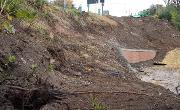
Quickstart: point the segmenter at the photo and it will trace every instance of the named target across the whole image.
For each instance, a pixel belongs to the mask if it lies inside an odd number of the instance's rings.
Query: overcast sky
[[[131,14],[132,13],[137,13],[137,12],[142,10],[145,9],[149,8],[152,4],[164,4],[163,1],[164,0],[105,0],[104,10],[109,10],[110,14],[110,15],[117,16],[127,16]],[[87,0],[73,0],[73,4],[74,2],[75,7],[80,7],[78,6],[82,5],[84,11],[87,11]],[[96,4],[98,5],[90,5],[90,11],[95,12],[97,13],[99,8],[100,10],[101,8],[101,4]]]

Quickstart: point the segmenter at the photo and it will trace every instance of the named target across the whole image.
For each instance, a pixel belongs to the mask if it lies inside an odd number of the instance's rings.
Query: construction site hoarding
[[[87,4],[94,4],[98,3],[98,0],[87,0]]]
[[[104,0],[100,0],[100,3],[104,3],[106,1]]]

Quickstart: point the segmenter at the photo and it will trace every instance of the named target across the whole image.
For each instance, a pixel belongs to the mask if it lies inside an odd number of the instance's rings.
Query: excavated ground
[[[71,15],[63,13],[52,13],[48,23],[49,29],[48,34],[43,35],[32,29],[24,29],[24,27],[18,26],[16,28],[17,30],[15,35],[0,32],[0,67],[4,70],[0,72],[1,76],[1,92],[0,109],[5,110],[22,109],[61,110],[90,110],[94,108],[92,103],[101,104],[108,110],[170,110],[168,109],[179,110],[180,106],[180,98],[179,96],[160,86],[144,82],[136,78],[135,74],[132,70],[132,68],[138,69],[139,67],[150,66],[156,61],[161,61],[164,57],[164,53],[180,46],[180,40],[179,33],[172,25],[165,21],[158,20],[150,17],[144,18],[134,18],[124,17],[120,18],[114,17],[99,17],[95,19],[85,13],[77,20]],[[157,55],[152,61],[129,65],[120,52],[120,48],[137,49],[148,49],[157,51]],[[47,83],[53,88],[63,93],[58,93],[60,99],[56,100],[49,100],[54,98],[49,95],[44,95],[47,91],[36,94],[37,89],[30,90],[42,84]],[[4,67],[6,60],[9,55],[15,55],[17,60],[13,65],[8,65],[8,67]],[[21,97],[26,93],[26,98],[19,99],[19,103],[14,103],[17,96]],[[32,94],[30,99],[26,101],[28,92]],[[32,64],[37,64],[37,69],[32,69]],[[53,69],[49,72],[49,64],[53,65]],[[11,94],[16,94],[16,97]],[[46,97],[42,98],[41,95]]]

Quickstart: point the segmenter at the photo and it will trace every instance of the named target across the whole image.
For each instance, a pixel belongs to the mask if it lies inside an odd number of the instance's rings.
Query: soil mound
[[[162,87],[140,81],[130,69],[129,66],[132,66],[120,55],[120,48],[125,48],[148,49],[157,50],[157,54],[156,58],[152,60],[162,60],[164,56],[164,53],[175,48],[180,47],[180,37],[178,37],[179,33],[172,25],[165,21],[161,21],[151,17],[143,18],[136,18],[124,17],[120,18],[114,17],[101,17],[85,13],[81,15],[74,15],[74,13],[67,12],[57,9],[52,11],[48,10],[48,16],[37,19],[34,28],[30,27],[23,22],[13,21],[19,26],[15,26],[16,30],[16,34],[9,34],[5,32],[0,33],[0,93],[3,101],[0,101],[1,108],[10,109],[14,110],[20,108],[14,101],[17,97],[11,94],[17,94],[20,98],[18,103],[22,108],[30,106],[29,110],[33,109],[48,110],[46,109],[57,110],[63,109],[68,110],[75,110],[79,109],[86,110],[90,110],[101,105],[107,109],[112,110],[125,109],[132,110],[137,110],[160,109],[164,110],[169,109],[180,109],[180,97],[174,94],[168,90]],[[38,89],[38,91],[31,90],[31,88],[39,88],[43,85],[48,85],[48,89]],[[9,92],[9,86],[17,88]],[[39,102],[33,101],[37,99],[41,101]],[[44,94],[48,96],[43,98]],[[31,94],[31,98],[27,96]]]
[[[163,63],[164,63],[168,66],[166,67],[176,68],[180,68],[180,49],[178,48],[177,48],[173,50],[169,52],[168,52],[163,61]]]

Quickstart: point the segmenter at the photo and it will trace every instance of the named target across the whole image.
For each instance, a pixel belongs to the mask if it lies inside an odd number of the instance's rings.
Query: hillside
[[[180,107],[180,98],[179,96],[160,86],[144,82],[136,77],[139,67],[148,66],[153,66],[153,62],[157,62],[162,61],[168,51],[174,50],[176,48],[180,47],[180,33],[171,24],[166,21],[156,19],[151,17],[139,18],[103,16],[85,13],[85,12],[81,15],[69,9],[66,13],[62,10],[59,11],[56,7],[49,6],[44,9],[49,13],[46,17],[40,14],[39,18],[33,21],[33,25],[29,26],[27,22],[19,22],[16,19],[12,22],[19,25],[15,25],[16,30],[15,34],[6,33],[6,31],[1,32],[0,35],[0,87],[0,109],[5,110],[74,110],[78,109],[83,110],[88,110],[95,109],[95,107],[103,105],[104,109],[113,110],[125,109],[130,110],[145,110],[160,109],[164,110],[173,109],[178,110]],[[152,60],[145,62],[130,65],[123,57],[120,52],[120,48],[156,50],[158,55]],[[138,69],[136,74],[132,69],[132,68]]]

